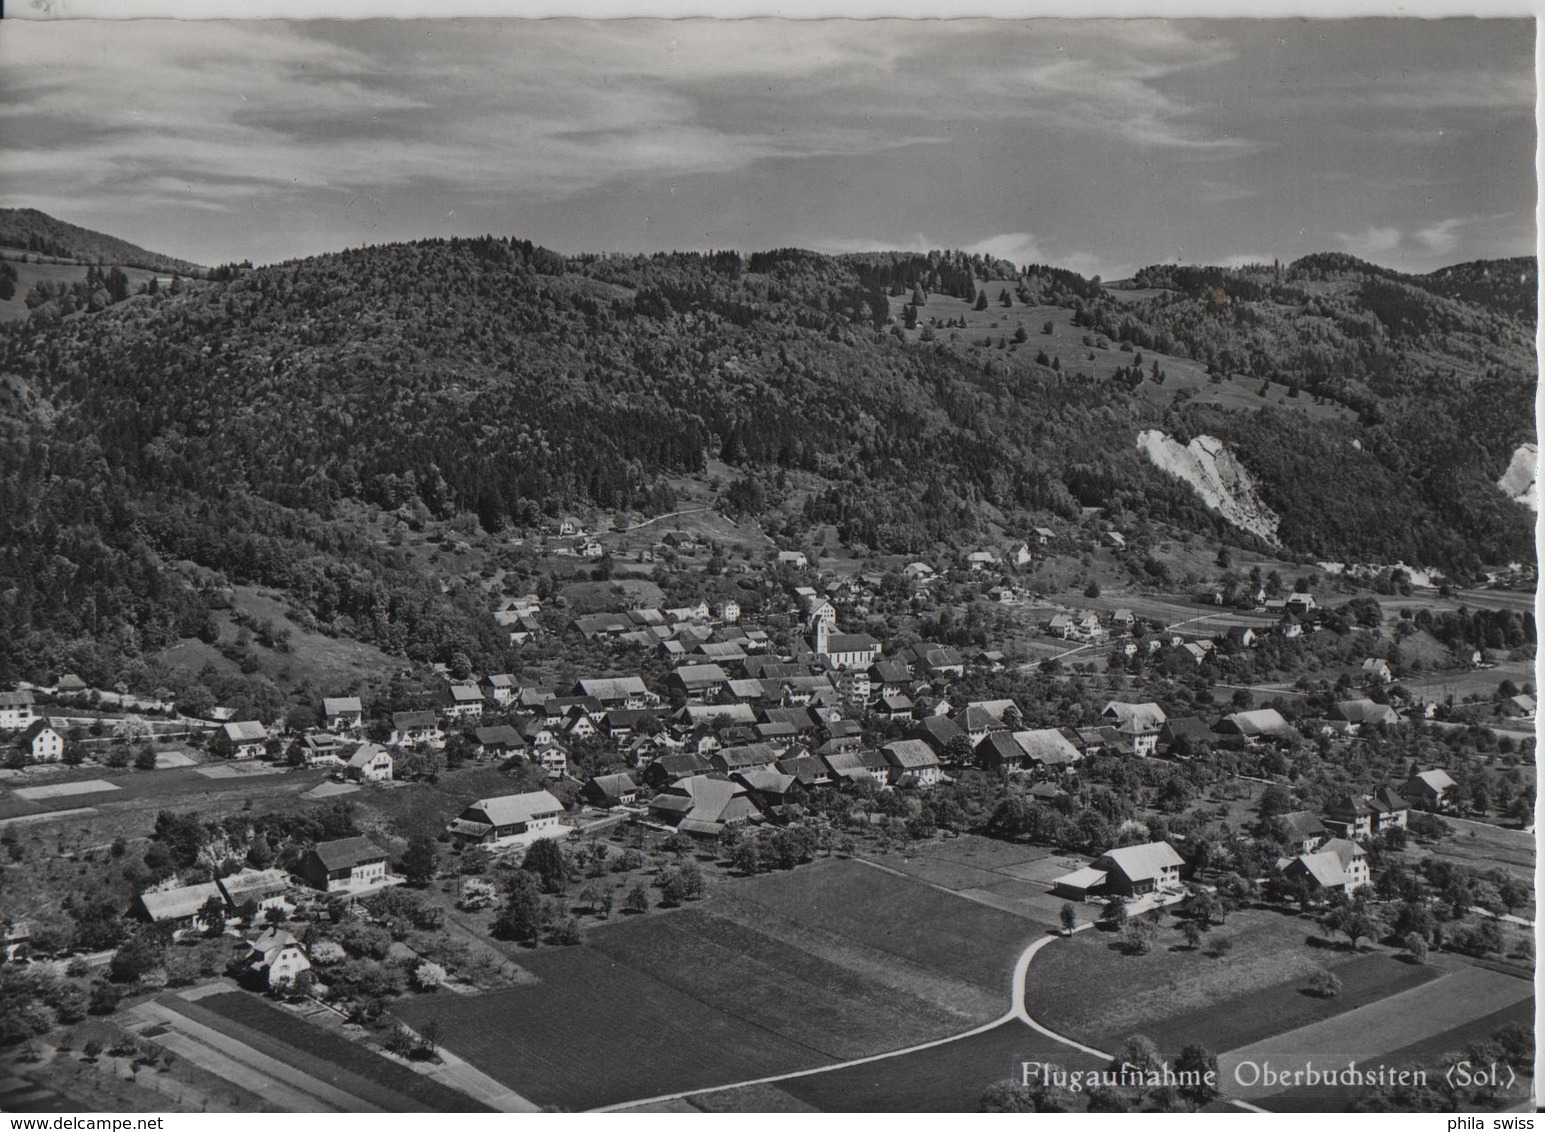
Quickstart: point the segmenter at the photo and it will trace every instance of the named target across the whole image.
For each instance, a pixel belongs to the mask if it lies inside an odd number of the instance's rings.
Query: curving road
[[[1061,934],[1048,934],[1036,939],[1021,952],[1016,962],[1011,982],[1009,1010],[997,1018],[961,1033],[882,1053],[807,1069],[633,1100],[592,1110],[600,1112],[621,1111],[680,1100],[690,1097],[753,1086],[768,1085],[840,1071],[901,1057],[966,1041],[1014,1023],[1019,1023],[1052,1040],[1088,1055],[1108,1061],[1112,1055],[1077,1042],[1044,1026],[1031,1017],[1025,1003],[1029,966],[1037,953],[1052,942],[1066,937]],[[1082,924],[1075,931],[1087,930],[1093,924]]]

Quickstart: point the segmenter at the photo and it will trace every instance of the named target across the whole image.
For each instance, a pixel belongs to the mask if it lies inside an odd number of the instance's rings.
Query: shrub
[[[1309,983],[1309,990],[1319,997],[1326,999],[1335,998],[1341,993],[1342,987],[1341,979],[1332,972],[1323,968],[1319,968],[1310,974]]]

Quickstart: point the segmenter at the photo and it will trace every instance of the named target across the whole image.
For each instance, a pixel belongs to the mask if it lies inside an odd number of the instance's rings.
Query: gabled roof
[[[524,747],[525,743],[516,728],[508,724],[476,728],[473,733],[475,739],[478,744],[487,747]]]
[[[390,761],[391,755],[382,747],[372,743],[366,743],[361,745],[347,761],[347,766],[357,769],[363,769],[378,758],[384,756]]]
[[[480,689],[474,684],[456,684],[448,687],[447,696],[452,703],[457,705],[479,703],[483,702],[484,698]]]
[[[963,737],[966,733],[957,722],[947,716],[939,715],[931,715],[918,722],[913,729],[921,737],[935,747],[936,751],[942,753],[949,744],[958,737]]]
[[[329,872],[386,859],[387,853],[366,836],[356,836],[348,838],[316,843],[313,852]]]
[[[745,745],[724,747],[712,753],[711,761],[723,766],[728,771],[757,766],[769,766],[776,761],[777,753],[771,745],[761,742]]]
[[[1323,835],[1326,831],[1323,823],[1319,816],[1310,811],[1295,811],[1280,815],[1278,819],[1289,841],[1298,842]]]
[[[196,915],[212,896],[223,901],[218,885],[213,882],[204,882],[163,891],[142,893],[139,899],[147,915],[155,922],[187,918]]]
[[[1419,781],[1427,786],[1435,793],[1440,793],[1454,786],[1455,782],[1443,768],[1436,768],[1431,770],[1423,771],[1413,776],[1413,781]]]
[[[630,774],[622,773],[592,776],[585,785],[586,789],[610,799],[614,799],[637,792],[637,786]]]
[[[1399,714],[1390,705],[1377,703],[1371,699],[1361,698],[1336,703],[1330,711],[1331,718],[1357,724],[1398,723]]]
[[[394,712],[391,717],[393,729],[398,731],[422,729],[428,728],[433,730],[437,725],[437,719],[433,712],[429,711]]]
[[[992,761],[1009,765],[1018,765],[1027,759],[1027,753],[1012,734],[1006,731],[994,731],[986,735],[975,747],[976,758],[980,761]]]
[[[1276,709],[1267,708],[1233,713],[1224,717],[1217,726],[1219,731],[1232,730],[1245,737],[1265,736],[1282,736],[1294,734],[1292,727]]]
[[[956,718],[959,724],[966,732],[995,730],[1002,729],[1004,725],[1000,717],[986,708],[973,705],[968,707]]]
[[[564,804],[546,790],[495,797],[474,802],[463,811],[458,820],[470,823],[480,823],[499,827],[527,822],[534,818],[563,812]]]
[[[756,720],[755,714],[750,705],[737,703],[734,704],[700,705],[688,704],[681,711],[681,717],[691,725],[707,722],[742,723],[749,725],[754,724]]]
[[[1301,855],[1290,864],[1290,869],[1294,863],[1313,883],[1322,888],[1337,888],[1345,885],[1347,881],[1345,869],[1337,853],[1322,850],[1314,853]]]
[[[1101,712],[1103,717],[1116,720],[1121,725],[1131,724],[1145,731],[1158,731],[1166,721],[1166,714],[1158,704],[1150,702],[1136,703],[1117,701],[1109,701]]]
[[[1168,842],[1161,841],[1113,849],[1104,854],[1095,862],[1095,866],[1121,872],[1130,881],[1152,880],[1158,878],[1166,867],[1178,867],[1184,864],[1184,860]]]
[[[1012,737],[1023,750],[1032,762],[1050,766],[1063,766],[1080,761],[1082,755],[1059,729],[1048,728],[1013,732]]]
[[[939,759],[931,747],[924,741],[915,739],[904,739],[881,745],[880,750],[890,765],[901,770],[920,770],[939,766]]]
[[[1410,809],[1410,803],[1405,797],[1388,785],[1377,788],[1370,801],[1371,808],[1377,812],[1389,813]]]
[[[39,736],[45,732],[50,732],[62,738],[62,734],[58,730],[51,726],[49,719],[45,717],[34,720],[22,733],[18,741],[24,745],[29,745]]]
[[[653,760],[649,766],[657,766],[674,780],[701,774],[709,770],[709,762],[695,753],[683,752],[662,755]]]
[[[637,675],[617,677],[588,677],[579,679],[575,686],[575,694],[579,696],[590,697],[603,703],[626,700],[632,698],[648,696],[649,692],[642,679]]]
[[[268,731],[262,723],[254,721],[243,721],[224,724],[221,729],[228,740],[237,743],[264,742],[268,737]]]
[[[728,679],[727,673],[717,664],[703,664],[701,665],[684,665],[676,668],[672,674],[681,684],[688,688],[709,686],[725,683]]]
[[[827,640],[827,650],[828,654],[873,651],[878,652],[880,645],[876,639],[866,633],[832,633]]]
[[[815,785],[830,782],[830,771],[823,761],[812,756],[805,755],[781,759],[775,764],[778,771],[792,776],[803,785]]]
[[[733,772],[733,778],[750,790],[763,794],[780,797],[785,794],[797,780],[795,776],[769,767],[752,767]]]
[[[35,702],[32,693],[26,690],[11,692],[0,692],[0,708],[30,706]]]
[[[340,714],[359,713],[363,711],[362,703],[360,697],[324,697],[323,704],[324,713],[330,716]]]

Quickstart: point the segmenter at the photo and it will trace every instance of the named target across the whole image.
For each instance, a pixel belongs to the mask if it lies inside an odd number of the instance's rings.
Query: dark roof
[[[917,723],[914,731],[918,737],[929,743],[937,752],[942,754],[947,746],[956,738],[965,736],[965,731],[952,719],[946,716],[935,715],[927,717]]]
[[[392,713],[392,727],[398,731],[417,728],[432,728],[436,726],[436,715],[431,711],[409,711]]]
[[[388,854],[364,835],[337,840],[317,843],[312,851],[329,872],[362,864],[384,860]]]
[[[473,734],[477,743],[484,746],[522,747],[526,745],[515,727],[507,724],[476,728]]]

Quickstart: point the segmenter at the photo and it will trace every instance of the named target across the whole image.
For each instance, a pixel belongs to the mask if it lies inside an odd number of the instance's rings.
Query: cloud
[[[1334,237],[1343,250],[1361,258],[1372,259],[1386,255],[1401,245],[1403,238],[1402,231],[1398,227],[1369,226],[1359,233],[1334,232]]]

